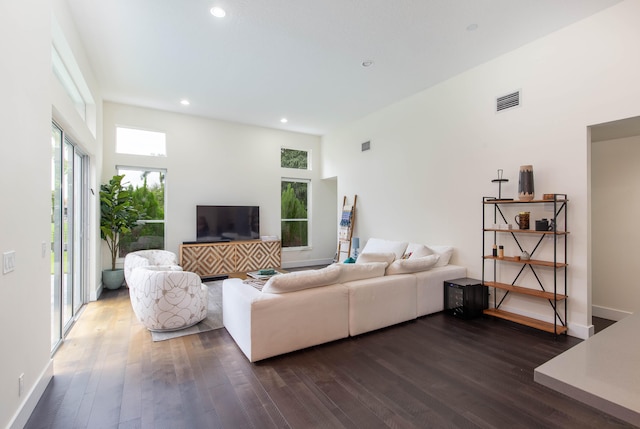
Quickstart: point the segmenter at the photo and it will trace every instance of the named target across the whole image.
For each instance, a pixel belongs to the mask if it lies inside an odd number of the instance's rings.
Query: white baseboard
[[[593,326],[588,326],[570,322],[567,325],[568,330],[567,335],[581,339],[586,339],[593,335]],[[548,322],[549,323],[553,323],[553,316],[546,315],[542,315],[517,307],[511,307],[503,305],[501,309],[528,317]]]
[[[619,321],[633,313],[625,311],[610,308],[602,306],[592,305],[592,316],[598,317],[606,319],[615,321]]]
[[[10,429],[20,429],[24,427],[53,376],[53,360],[49,360],[48,364],[46,365],[37,381],[22,403],[7,427]]]

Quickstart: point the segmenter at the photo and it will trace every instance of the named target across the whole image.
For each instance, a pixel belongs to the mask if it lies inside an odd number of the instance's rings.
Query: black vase
[[[534,199],[535,192],[534,191],[534,184],[533,169],[532,165],[522,165],[520,168],[519,175],[518,196],[521,201],[530,201]]]

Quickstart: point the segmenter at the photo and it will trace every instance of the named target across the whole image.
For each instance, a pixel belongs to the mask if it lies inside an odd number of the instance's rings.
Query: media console
[[[199,243],[181,244],[179,250],[180,264],[184,270],[194,272],[203,278],[219,277],[233,273],[253,271],[266,268],[276,268],[281,266],[281,241],[274,241],[249,240],[240,241],[205,243]]]

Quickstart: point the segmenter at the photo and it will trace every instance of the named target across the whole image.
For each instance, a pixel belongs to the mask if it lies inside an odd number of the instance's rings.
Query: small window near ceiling
[[[130,128],[116,127],[116,153],[149,156],[166,156],[166,133]]]
[[[293,149],[281,148],[281,168],[288,168],[308,170],[309,168],[309,153],[306,151]]]

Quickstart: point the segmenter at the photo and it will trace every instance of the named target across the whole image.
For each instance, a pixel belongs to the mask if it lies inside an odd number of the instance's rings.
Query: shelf
[[[521,287],[503,283],[489,281],[485,281],[483,286],[491,287],[512,292],[519,294],[527,295],[546,299],[550,300],[554,300],[554,296],[553,292],[550,292],[531,288]],[[567,296],[562,294],[555,294],[555,300],[559,301],[567,298]]]
[[[513,200],[505,200],[491,199],[489,200],[485,200],[483,204],[488,204],[492,205],[497,204],[515,204],[548,203],[564,203],[570,201],[567,199],[560,199],[552,200],[554,199],[546,200],[533,200],[529,201]]]
[[[551,333],[558,334],[566,333],[568,327],[561,325],[555,325],[552,323],[542,321],[502,310],[492,308],[484,310],[483,314],[507,320],[531,327]]]
[[[518,263],[536,266],[543,266],[547,267],[554,268],[554,264],[552,261],[532,260],[534,259],[527,260],[517,259],[514,257],[508,257],[506,256],[501,258],[490,255],[486,255],[483,259],[502,261],[513,263]],[[563,268],[569,265],[565,263],[557,262],[555,264],[555,268]]]
[[[540,231],[532,230],[510,229],[485,228],[484,231],[489,232],[493,232],[514,233],[523,234],[546,235],[565,235],[570,233],[567,231]]]

